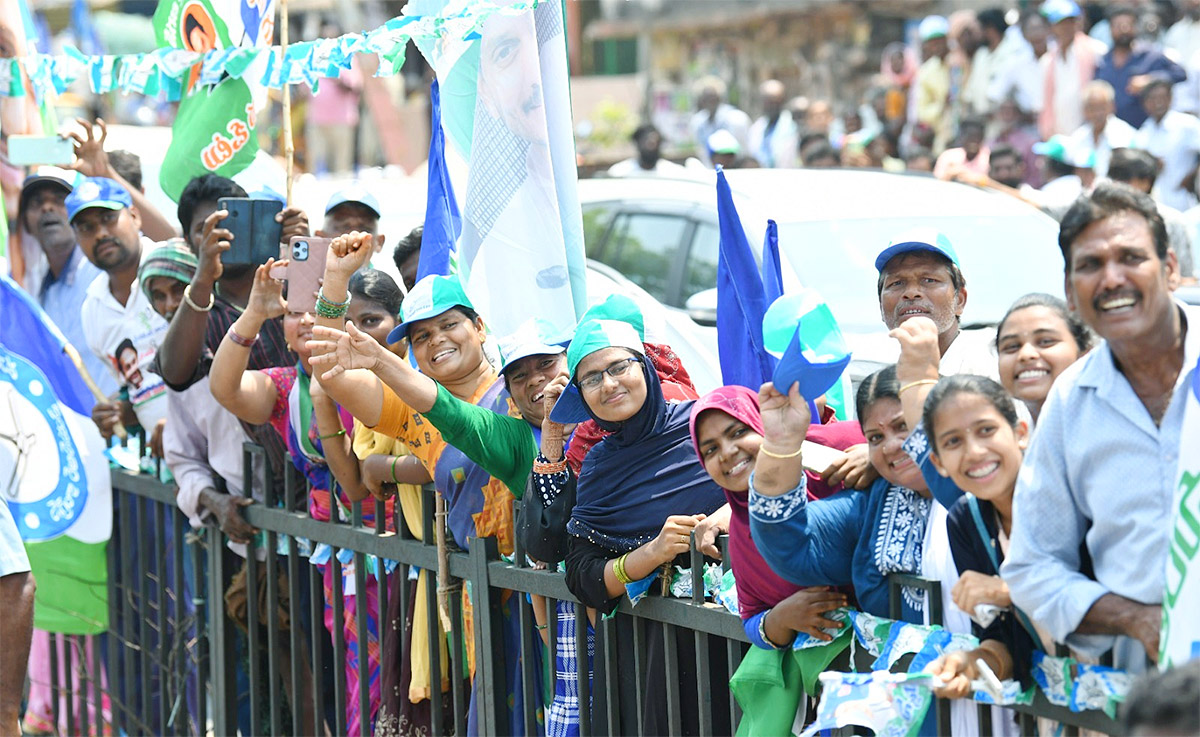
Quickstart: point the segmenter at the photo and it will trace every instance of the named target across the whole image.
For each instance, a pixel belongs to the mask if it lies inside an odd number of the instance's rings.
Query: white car
[[[887,335],[878,307],[876,257],[892,238],[916,226],[933,226],[946,234],[956,249],[967,284],[968,302],[961,321],[965,328],[994,326],[1017,298],[1030,292],[1063,293],[1063,260],[1057,244],[1058,224],[1044,213],[1012,197],[922,175],[896,174],[860,169],[751,169],[726,172],[742,224],[759,260],[768,217],[777,223],[786,290],[803,285],[817,290],[830,307],[856,356],[849,371],[855,384],[870,372],[895,361],[899,348]],[[582,180],[579,185],[588,258],[610,266],[673,311],[688,313],[698,325],[694,333],[715,350],[715,331],[700,324],[714,325],[719,237],[715,174],[700,179],[639,178]]]

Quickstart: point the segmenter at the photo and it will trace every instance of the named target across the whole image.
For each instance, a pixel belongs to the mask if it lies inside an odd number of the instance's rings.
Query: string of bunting
[[[470,40],[478,38],[483,24],[493,13],[516,15],[535,7],[538,0],[504,3],[481,0],[454,0],[435,15],[401,14],[374,30],[290,44],[283,53],[280,47],[234,47],[202,53],[172,48],[160,48],[148,53],[89,56],[68,45],[60,55],[33,54],[22,58],[0,59],[0,97],[20,97],[26,94],[25,81],[27,77],[38,100],[61,93],[86,76],[92,93],[105,94],[117,90],[178,101],[183,95],[187,75],[200,63],[197,85],[213,85],[226,78],[241,79],[244,75],[257,72],[256,62],[266,59],[258,80],[265,87],[280,89],[285,85],[304,84],[316,91],[320,79],[336,77],[350,66],[355,53],[376,54],[381,62],[375,76],[394,76],[404,64],[407,43],[435,42],[448,37]]]
[[[944,654],[977,648],[980,642],[972,634],[952,633],[938,625],[916,625],[873,615],[848,608],[842,608],[826,615],[844,626],[840,629],[823,630],[835,640],[828,642],[804,633],[798,633],[791,648],[796,652],[827,648],[843,649],[851,645],[863,648],[876,659],[871,666],[874,672],[889,671],[905,655],[914,654],[906,673],[917,680],[925,667]],[[981,690],[973,694],[974,701],[999,705],[1029,704],[1033,702],[1035,688],[1043,693],[1050,703],[1068,708],[1072,711],[1101,710],[1113,719],[1132,682],[1132,677],[1128,672],[1104,666],[1080,663],[1072,658],[1051,656],[1039,651],[1033,654],[1033,683],[1024,690],[1016,680],[1001,681],[999,694]],[[736,588],[731,570],[715,583],[705,576],[706,594],[733,613],[737,614]],[[821,676],[827,687],[826,699],[831,692],[828,688],[832,683],[857,683],[871,674],[845,674],[829,672]],[[874,687],[889,692],[911,687],[910,679],[876,679]],[[690,576],[680,569],[680,578],[690,582]]]

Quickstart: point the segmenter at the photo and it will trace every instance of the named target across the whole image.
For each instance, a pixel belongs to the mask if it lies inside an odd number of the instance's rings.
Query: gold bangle
[[[798,448],[793,452],[786,454],[778,454],[772,452],[760,445],[760,452],[768,457],[776,459],[788,459],[796,457],[801,454],[802,448]]]
[[[624,553],[615,560],[614,567],[614,574],[618,580],[623,585],[627,585],[633,582],[633,580],[626,571],[624,566],[628,553]]]
[[[927,385],[934,385],[938,383],[940,379],[927,379],[910,382],[905,384],[900,387],[896,395],[901,395],[907,390],[915,387]]]

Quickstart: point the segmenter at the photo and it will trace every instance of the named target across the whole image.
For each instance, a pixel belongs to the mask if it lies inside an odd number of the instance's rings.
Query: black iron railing
[[[304,511],[307,492],[301,477],[289,468],[280,500],[269,490],[263,503],[246,507],[245,518],[263,533],[266,546],[246,559],[245,633],[226,613],[224,591],[242,560],[228,551],[226,538],[214,526],[193,531],[175,505],[175,489],[152,476],[113,472],[114,531],[109,550],[110,627],[106,652],[94,655],[93,672],[106,668],[113,727],[129,734],[237,734],[239,729],[270,734],[348,733],[341,553],[351,555],[355,591],[363,593],[370,578],[379,586],[377,621],[385,628],[390,576],[406,582],[414,569],[437,570],[432,488],[425,491],[423,541],[412,539],[396,504],[394,532],[388,532],[382,514],[365,527],[360,504],[353,505],[351,519],[341,519],[335,503],[331,522],[314,520]],[[595,680],[588,679],[586,638],[590,619],[582,606],[575,607],[581,735],[617,734],[646,712],[648,637],[662,637],[668,733],[681,734],[686,702],[698,704],[695,724],[702,735],[735,728],[741,715],[727,685],[749,645],[739,619],[719,605],[704,601],[698,553],[694,553],[692,600],[649,596],[634,607],[624,599],[613,618],[595,618]],[[474,644],[479,734],[508,734],[506,650],[501,629],[501,607],[515,603],[520,624],[520,727],[528,736],[545,730],[537,721],[546,702],[540,682],[553,679],[557,640],[557,603],[575,601],[559,572],[532,569],[519,549],[510,563],[499,556],[495,539],[473,540],[470,551],[453,550],[447,557],[453,585],[470,587],[474,630],[466,632],[461,596],[449,595],[449,688],[441,689],[437,590],[431,574],[424,601],[413,602],[409,585],[397,586],[401,613],[413,606],[427,607],[431,683],[430,734],[466,734],[470,693],[465,647]],[[1035,733],[1034,717],[1048,717],[1076,727],[1115,734],[1118,725],[1101,712],[1076,713],[1049,704],[1039,692],[1033,706],[1020,707],[1022,733]],[[333,632],[326,631],[322,575],[304,556],[318,542],[331,546]],[[935,622],[941,615],[940,587],[934,582],[900,576],[891,583],[928,588]],[[68,681],[53,684],[77,701],[99,699],[100,683],[95,678],[73,693]],[[681,678],[680,643],[691,642],[698,677]],[[351,706],[364,726],[372,721],[365,687]],[[363,595],[351,624],[363,644],[368,627]],[[939,700],[939,728],[948,733],[948,703]],[[367,682],[366,657],[358,658],[358,681]],[[249,683],[238,684],[237,663],[242,662]],[[849,651],[831,667],[850,669]],[[868,668],[871,660],[860,648],[859,670]],[[247,467],[261,448],[247,446]],[[980,710],[983,735],[990,732],[990,722]],[[383,560],[399,563],[389,575]],[[533,610],[538,596],[545,616]],[[369,571],[368,555],[380,562]],[[85,735],[87,725],[71,725]]]

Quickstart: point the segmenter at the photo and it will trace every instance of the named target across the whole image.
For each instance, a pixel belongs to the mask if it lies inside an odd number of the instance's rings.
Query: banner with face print
[[[418,46],[436,71],[441,90],[442,122],[450,149],[469,164],[462,214],[462,232],[457,245],[458,268],[467,292],[492,329],[499,334],[510,334],[533,315],[551,321],[562,333],[570,330],[586,307],[585,264],[570,103],[563,11],[560,2],[502,1],[485,21],[457,38],[449,34],[437,41],[418,41]],[[461,1],[409,3],[413,13],[448,12]]]

